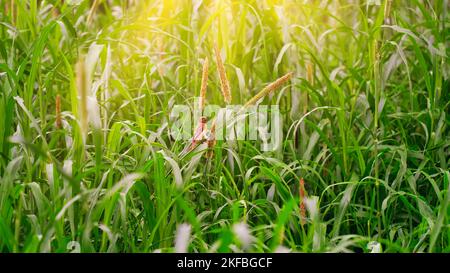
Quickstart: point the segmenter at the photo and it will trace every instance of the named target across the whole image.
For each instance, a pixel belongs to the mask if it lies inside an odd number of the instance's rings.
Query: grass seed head
[[[8,14],[10,9],[9,4],[11,4],[7,1],[5,1],[4,6],[4,14],[7,15]]]
[[[221,89],[224,99],[227,104],[231,103],[231,99],[230,87],[229,83],[220,53],[217,43],[214,47],[215,54],[216,58],[217,67],[220,79],[221,87]]]
[[[209,158],[210,158],[214,155],[213,154],[212,148],[215,146],[216,142],[215,134],[216,126],[216,120],[215,118],[212,122],[211,128],[209,132],[209,135],[207,141],[208,152],[206,153],[206,157]]]
[[[51,10],[52,18],[57,19],[55,18],[59,17],[60,13],[59,9],[54,5]]]
[[[268,95],[272,92],[277,89],[286,82],[289,81],[293,74],[293,72],[290,72],[285,75],[281,77],[267,86],[245,104],[244,107],[247,107],[255,104],[261,99]]]
[[[300,180],[299,187],[300,205],[300,210],[301,224],[304,225],[306,221],[306,212],[305,199],[307,196],[305,188],[304,180],[302,177]]]
[[[190,145],[186,152],[188,152],[192,151],[197,145],[204,141],[204,137],[206,130],[206,124],[207,120],[206,117],[201,117],[199,122],[198,124]]]

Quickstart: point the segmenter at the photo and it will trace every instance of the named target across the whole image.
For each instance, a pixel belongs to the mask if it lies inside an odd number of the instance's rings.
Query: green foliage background
[[[369,242],[380,243],[383,252],[450,252],[450,203],[449,30],[448,1],[415,0],[347,1],[306,0],[152,1],[123,1],[113,0],[75,1],[0,0],[0,191],[0,252],[69,252],[76,241],[83,252],[174,252],[176,229],[184,222],[191,227],[188,252],[268,252],[285,250],[304,252],[370,252]],[[279,104],[283,115],[283,146],[275,152],[260,152],[260,142],[241,141],[235,143],[217,142],[212,159],[204,158],[205,150],[198,149],[181,158],[180,154],[187,143],[171,139],[167,133],[171,125],[170,112],[175,104],[192,105],[199,92],[203,59],[210,59],[207,103],[224,105],[214,60],[213,46],[216,42],[221,50],[232,90],[233,104],[243,104],[265,86],[287,72],[295,72],[292,81],[264,100],[263,104]],[[90,104],[85,105],[90,122],[85,140],[80,122],[83,116],[76,63],[85,58]],[[309,197],[306,224],[301,224],[298,193],[300,178],[304,178]],[[60,96],[62,127],[56,127],[56,99]],[[252,239],[247,245],[235,224],[246,227]]]

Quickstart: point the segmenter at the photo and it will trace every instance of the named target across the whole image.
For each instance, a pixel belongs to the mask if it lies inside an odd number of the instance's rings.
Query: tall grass
[[[202,252],[267,252],[278,251],[311,252],[450,252],[450,229],[449,32],[448,1],[403,0],[359,1],[230,0],[226,1],[74,1],[0,0],[0,215],[0,252],[68,252],[78,249],[84,252],[166,252],[179,251]],[[284,143],[279,151],[262,152],[259,141],[228,142],[212,139],[186,153],[182,153],[188,142],[170,138],[171,110],[176,103],[194,107],[194,97],[200,92],[203,104],[279,104],[282,114]]]

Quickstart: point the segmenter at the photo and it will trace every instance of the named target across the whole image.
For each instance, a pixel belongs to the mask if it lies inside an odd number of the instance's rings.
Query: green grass
[[[371,252],[374,242],[380,243],[382,252],[450,252],[450,81],[448,1],[408,0],[381,0],[379,6],[358,0],[346,1],[243,0],[221,1],[72,1],[0,0],[0,252],[71,252],[75,243],[82,252],[174,252],[178,227],[190,231],[188,252],[267,252],[288,250],[295,252]],[[232,104],[243,104],[268,84],[288,72],[294,72],[293,80],[263,100],[263,104],[279,104],[283,120],[283,145],[278,151],[261,152],[259,141],[217,142],[211,158],[204,157],[206,150],[195,150],[182,157],[181,152],[188,143],[169,138],[170,113],[175,103],[193,106],[200,91],[203,59],[211,60],[206,103],[224,106],[214,55],[215,43],[221,50],[232,93]],[[309,199],[299,200],[299,178],[304,178]],[[56,126],[56,97],[61,96],[61,127]],[[301,224],[300,201],[306,201],[308,213],[305,225]],[[250,244],[242,236],[246,226],[252,238]],[[86,95],[79,97],[83,84]]]

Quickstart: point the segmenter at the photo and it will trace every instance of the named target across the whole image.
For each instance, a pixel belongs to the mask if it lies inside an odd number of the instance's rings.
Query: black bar
[[[73,272],[90,272],[94,271],[105,272],[112,269],[116,271],[121,268],[127,272],[247,272],[309,272],[306,270],[314,270],[314,272],[333,271],[355,271],[376,270],[391,271],[395,269],[405,270],[409,268],[414,269],[429,265],[437,266],[441,263],[445,266],[450,254],[365,254],[361,253],[355,254],[303,254],[299,253],[277,254],[251,254],[247,253],[219,254],[172,254],[152,253],[150,254],[0,254],[0,262],[3,269],[10,267],[20,272],[27,268],[34,270],[47,270],[55,269],[59,272],[65,272],[66,268]]]

